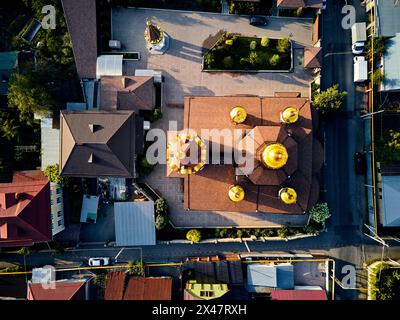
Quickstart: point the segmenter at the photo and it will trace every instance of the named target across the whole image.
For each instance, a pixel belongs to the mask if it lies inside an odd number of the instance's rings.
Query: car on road
[[[250,25],[257,26],[264,26],[268,25],[268,21],[267,18],[258,16],[251,16],[249,21]]]
[[[354,160],[355,170],[357,174],[365,174],[366,172],[367,167],[366,152],[356,152],[354,156]]]
[[[352,46],[352,50],[353,54],[358,55],[362,54],[364,51],[365,47],[365,43],[363,42],[355,42]]]
[[[111,264],[110,259],[109,257],[91,257],[88,262],[89,266],[107,266]]]

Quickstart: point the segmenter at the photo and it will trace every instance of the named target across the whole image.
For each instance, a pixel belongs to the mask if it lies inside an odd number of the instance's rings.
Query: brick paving
[[[310,73],[302,67],[302,47],[312,45],[312,21],[308,19],[278,18],[271,18],[268,26],[264,28],[251,26],[248,22],[248,17],[207,13],[148,9],[124,8],[114,8],[112,14],[112,38],[121,42],[124,51],[139,51],[142,58],[138,61],[124,61],[124,74],[133,75],[135,69],[147,69],[162,70],[165,79],[164,88],[164,118],[151,126],[167,130],[169,120],[178,121],[178,129],[183,128],[183,108],[169,108],[167,104],[179,104],[183,106],[183,97],[189,95],[235,95],[240,94],[270,96],[277,92],[299,92],[305,97],[309,95]],[[217,34],[221,30],[239,33],[250,36],[261,36],[266,35],[271,38],[290,37],[294,42],[294,73],[245,73],[239,74],[223,72],[209,73],[201,71],[201,63],[204,50],[203,45],[206,39]],[[166,198],[170,206],[170,219],[176,227],[227,227],[231,226],[252,227],[277,227],[283,224],[304,225],[308,216],[301,215],[225,212],[187,211],[183,209],[183,194],[181,190],[179,178],[166,178],[166,165],[157,165],[149,176],[144,181]],[[163,55],[149,55],[143,37],[146,18],[151,18],[153,22],[159,23],[162,28],[171,38],[169,50]]]

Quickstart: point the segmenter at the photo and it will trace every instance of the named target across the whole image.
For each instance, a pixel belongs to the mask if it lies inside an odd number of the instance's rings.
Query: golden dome
[[[297,121],[298,121],[299,115],[299,111],[297,108],[293,107],[287,107],[281,114],[281,118],[282,122],[289,124],[294,123]]]
[[[246,110],[241,106],[237,106],[233,108],[230,113],[230,117],[232,121],[238,124],[242,123],[246,120],[247,114]]]
[[[296,191],[292,188],[283,188],[279,190],[279,196],[282,202],[283,202],[286,204],[292,204],[296,203],[297,199],[297,195]]]
[[[288,158],[288,154],[286,149],[283,145],[278,143],[274,143],[274,144],[267,145],[263,150],[261,156],[262,161],[265,166],[271,169],[279,169],[284,166],[287,162]]]
[[[234,185],[229,188],[229,197],[231,201],[235,202],[239,202],[243,200],[245,196],[245,194],[244,190],[241,186],[237,185]]]
[[[146,27],[144,37],[147,43],[148,42],[150,44],[155,45],[159,43],[163,39],[164,35],[164,34],[160,27],[157,25],[152,24],[151,20],[147,18],[146,23]]]

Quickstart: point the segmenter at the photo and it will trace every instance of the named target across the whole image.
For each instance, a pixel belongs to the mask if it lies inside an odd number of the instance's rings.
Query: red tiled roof
[[[302,7],[302,8],[306,7],[306,3],[304,2],[307,0],[277,0],[277,7],[295,8],[297,8]]]
[[[201,135],[202,129],[253,129],[241,140],[233,141],[218,141],[213,137],[203,137],[210,145],[219,145],[221,150],[226,146],[237,147],[237,142],[242,141],[242,150],[246,150],[245,139],[254,139],[254,147],[250,144],[253,149],[247,151],[255,155],[255,167],[254,171],[246,173],[241,166],[235,167],[231,164],[218,165],[212,164],[206,164],[203,170],[191,175],[184,176],[184,208],[190,210],[242,212],[254,212],[302,214],[319,199],[316,195],[319,188],[311,185],[316,181],[313,177],[313,169],[320,167],[320,163],[323,152],[321,144],[313,149],[312,119],[310,103],[308,99],[299,97],[241,97],[233,96],[229,97],[185,97],[184,122],[184,128],[194,130]],[[257,152],[267,141],[272,142],[279,142],[286,146],[289,156],[287,164],[279,170],[270,170],[265,168],[257,157]],[[280,114],[287,106],[294,106],[300,110],[299,120],[295,124],[287,125],[281,124]],[[285,186],[294,188],[298,194],[298,202],[293,205],[286,205],[278,197],[278,192],[280,188]],[[248,115],[244,123],[237,125],[232,123],[229,116],[230,109],[238,105],[243,106],[246,110]],[[229,187],[234,184],[239,184],[245,189],[245,199],[240,202],[231,202],[227,196]],[[313,166],[313,159],[314,155],[318,162]]]
[[[67,281],[63,282],[59,281],[55,283],[55,289],[44,288],[42,284],[36,283],[35,284],[31,283],[28,284],[28,300],[85,300],[86,297],[85,292],[85,287],[86,281]]]
[[[320,68],[322,65],[322,48],[320,47],[308,47],[304,49],[304,67],[307,68]]]
[[[273,290],[271,293],[271,299],[274,300],[327,300],[327,298],[326,294],[324,290]]]
[[[7,247],[29,245],[38,242],[46,242],[52,239],[51,223],[50,190],[50,183],[41,171],[25,171],[23,172],[14,172],[13,183],[6,183],[0,184],[0,247]]]
[[[106,286],[104,298],[106,300],[171,300],[172,290],[172,278],[167,277],[151,278],[130,277],[125,274],[127,273],[120,271],[109,272],[107,276]]]

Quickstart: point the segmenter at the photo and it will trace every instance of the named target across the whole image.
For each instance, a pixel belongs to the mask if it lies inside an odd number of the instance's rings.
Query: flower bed
[[[259,38],[255,37],[247,37],[224,33],[217,42],[203,57],[203,70],[206,71],[271,71],[290,71],[292,68],[292,44],[290,40],[286,38],[282,39],[270,39],[266,37]]]

